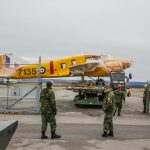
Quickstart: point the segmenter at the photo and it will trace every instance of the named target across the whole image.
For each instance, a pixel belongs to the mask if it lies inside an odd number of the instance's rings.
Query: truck
[[[117,89],[117,85],[120,84],[122,85],[122,89],[126,94],[129,98],[131,95],[131,91],[130,93],[129,87],[126,86],[125,78],[126,79],[127,77],[127,80],[132,79],[132,75],[130,74],[129,73],[129,77],[125,76],[125,72],[118,73],[116,72],[111,72],[110,81],[110,86],[111,86],[113,90]]]
[[[91,86],[87,87],[75,87],[74,86],[73,91],[78,93],[74,98],[73,103],[76,105],[86,105],[101,106],[103,105],[103,101],[105,96],[104,89],[105,84],[103,80],[98,80],[100,81],[99,83],[97,79],[93,85],[95,86],[89,87]],[[123,72],[111,72],[110,77],[110,86],[111,86],[113,90],[117,89],[117,85],[120,84],[122,85],[122,89],[123,91],[127,91],[125,79],[126,79],[125,73]],[[129,90],[128,91],[127,97],[128,96],[132,95],[131,94]],[[131,75],[130,76],[131,78]],[[100,84],[97,84],[98,83]]]

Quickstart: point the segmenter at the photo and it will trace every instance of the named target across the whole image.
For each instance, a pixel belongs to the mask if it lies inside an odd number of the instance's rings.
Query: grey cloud
[[[150,64],[149,54],[150,44],[150,23],[149,19],[150,9],[150,0],[85,0],[78,0],[74,1],[70,0],[29,0],[24,1],[14,0],[0,0],[0,18],[1,22],[0,27],[0,45],[1,53],[12,52],[16,55],[31,57],[38,57],[40,54],[43,58],[56,57],[86,53],[108,53],[112,55],[116,55],[133,59],[135,63],[133,70],[135,78],[143,80],[149,78],[148,75],[143,75],[143,72],[150,73],[147,69],[147,64]]]

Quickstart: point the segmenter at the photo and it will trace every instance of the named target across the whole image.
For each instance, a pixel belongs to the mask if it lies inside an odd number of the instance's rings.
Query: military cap
[[[109,86],[105,86],[104,88],[104,92],[107,91],[112,91],[112,88]]]
[[[145,89],[149,89],[149,87],[146,83],[144,86]]]
[[[50,88],[53,86],[53,82],[52,81],[48,81],[46,84],[47,87]]]

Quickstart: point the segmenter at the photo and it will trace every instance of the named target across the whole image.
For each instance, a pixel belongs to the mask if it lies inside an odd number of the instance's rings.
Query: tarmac
[[[47,140],[40,140],[41,119],[41,115],[16,115],[0,114],[0,120],[15,119],[19,121],[19,125],[12,139],[7,148],[9,150],[51,150],[112,150],[150,150],[150,116],[148,113],[147,115],[142,113],[143,109],[142,97],[143,95],[143,89],[131,89],[131,97],[127,97],[126,101],[123,105],[122,113],[120,117],[116,116],[113,118],[114,124],[114,137],[109,137],[105,138],[101,137],[103,126],[104,113],[101,108],[96,108],[78,107],[74,106],[72,101],[75,94],[71,91],[68,91],[63,88],[55,89],[57,105],[58,112],[56,117],[57,123],[57,133],[61,134],[62,138],[58,140],[50,140],[50,127],[49,126],[46,134],[49,136]]]

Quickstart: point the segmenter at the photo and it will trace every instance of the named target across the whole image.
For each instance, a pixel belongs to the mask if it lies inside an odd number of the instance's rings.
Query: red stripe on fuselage
[[[50,61],[50,74],[54,74],[54,68],[53,61]]]

